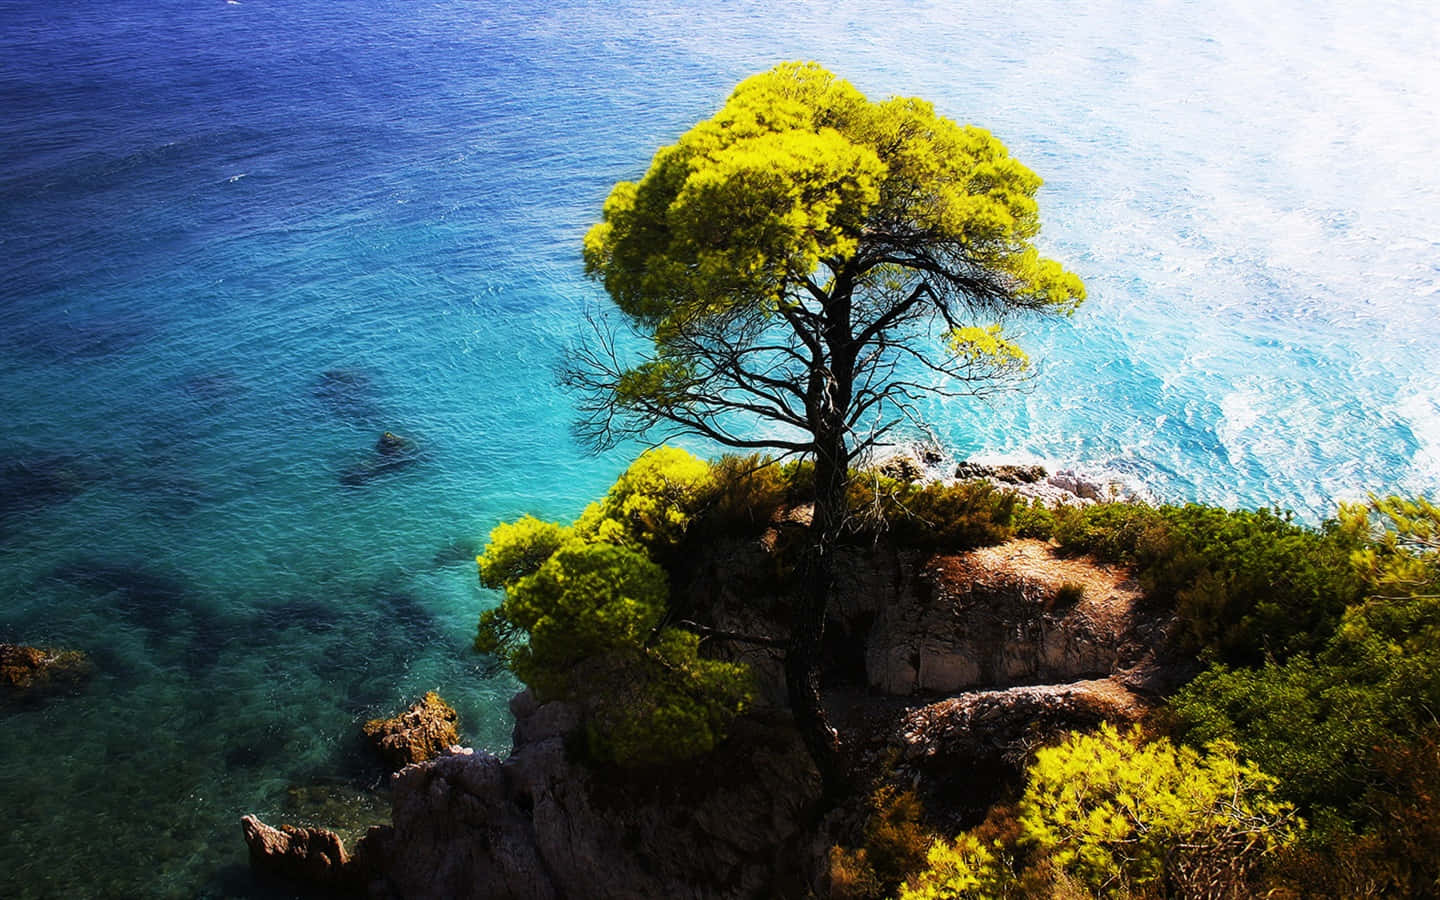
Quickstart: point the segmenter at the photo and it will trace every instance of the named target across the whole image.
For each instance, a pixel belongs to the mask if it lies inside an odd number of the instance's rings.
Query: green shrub
[[[1236,896],[1262,856],[1294,841],[1298,833],[1293,806],[1274,797],[1276,780],[1240,758],[1233,742],[1215,742],[1203,754],[1163,739],[1145,743],[1138,728],[1124,734],[1105,724],[1095,735],[1072,734],[1061,746],[1038,750],[1018,811],[1022,840],[1098,895],[1112,896],[1138,886],[1163,880],[1180,888],[1181,896],[1197,895],[1193,889],[1228,885]]]
[[[574,525],[575,533],[584,540],[634,546],[654,552],[678,545],[694,516],[701,511],[714,495],[715,486],[710,464],[679,448],[663,446],[647,451],[637,458],[617,480],[603,499],[588,506]]]
[[[1028,771],[1025,792],[1014,811],[998,806],[980,827],[930,848],[926,867],[912,876],[900,891],[900,900],[1150,896],[1253,897],[1249,887],[1261,860],[1294,843],[1301,827],[1291,805],[1274,797],[1275,780],[1239,758],[1234,745],[1220,741],[1202,753],[1161,740],[1145,743],[1138,728],[1122,733],[1106,724],[1094,735],[1072,733],[1061,745],[1039,750]]]
[[[481,581],[487,587],[505,589],[501,604],[481,615],[474,647],[494,655],[543,700],[561,699],[577,703],[585,713],[589,748],[593,756],[627,765],[642,765],[706,753],[723,737],[730,722],[752,701],[747,668],[700,657],[697,636],[660,626],[669,606],[667,575],[653,557],[674,551],[695,519],[713,499],[717,484],[710,465],[680,450],[664,447],[644,453],[622,474],[603,499],[589,506],[574,525],[567,527],[528,516],[496,527],[477,563]]]
[[[1004,860],[1001,848],[978,839],[970,834],[961,834],[952,841],[937,841],[928,849],[926,867],[901,886],[898,900],[996,900],[1000,898],[1018,898],[1028,896],[1021,888],[1018,876]]]
[[[499,524],[491,531],[487,545],[477,561],[481,583],[487,588],[502,589],[524,577],[534,574],[558,549],[573,538],[571,529],[527,515],[513,522]]]
[[[638,551],[610,544],[571,541],[555,552],[535,572],[508,584],[502,604],[482,615],[476,646],[480,651],[497,654],[521,680],[535,689],[543,698],[566,695],[566,675],[580,660],[644,642],[663,614],[668,594],[665,572]]]
[[[746,456],[726,455],[711,463],[712,497],[703,514],[703,523],[708,530],[724,533],[750,533],[771,521],[776,512],[789,501],[793,490],[784,468],[769,457],[756,454]]]
[[[724,737],[730,724],[753,701],[753,687],[747,666],[698,657],[699,638],[691,633],[669,628],[661,630],[653,642],[643,646],[631,645],[575,672],[585,683],[574,685],[572,693],[582,696],[587,715],[587,737],[592,756],[626,766],[643,766],[690,758],[711,751]]]
[[[1064,552],[1089,554],[1103,561],[1133,565],[1150,601],[1175,608],[1182,622],[1180,647],[1199,656],[1247,664],[1319,649],[1336,627],[1346,606],[1360,598],[1362,584],[1350,561],[1358,544],[1355,535],[1330,523],[1318,530],[1297,525],[1288,515],[1270,511],[1234,511],[1199,505],[1152,507],[1124,502],[1055,510],[1054,537]]]
[[[968,481],[950,485],[934,482],[905,491],[887,512],[890,527],[897,540],[909,546],[937,550],[962,550],[1002,543],[1013,535],[1011,524],[1019,499],[1013,492],[1002,490],[984,481]]]
[[[1055,512],[1039,500],[1033,500],[1028,503],[1018,503],[1012,517],[1011,524],[1016,537],[1049,540],[1054,536],[1057,520]]]
[[[1374,749],[1394,740],[1405,741],[1422,732],[1440,706],[1440,599],[1423,596],[1401,599],[1371,599],[1348,610],[1337,633],[1316,659],[1305,655],[1255,669],[1214,667],[1204,672],[1172,698],[1169,705],[1187,741],[1200,742],[1224,737],[1240,744],[1248,756],[1281,778],[1284,793],[1317,818],[1363,826],[1370,815],[1365,793],[1375,782]]]
[[[1161,513],[1157,508],[1134,503],[1104,503],[1087,506],[1062,506],[1051,512],[1054,522],[1052,535],[1063,553],[1086,554],[1107,563],[1138,564],[1147,558],[1160,556],[1164,551],[1155,545],[1167,536]]]
[[[914,790],[899,791],[886,784],[870,794],[862,846],[852,849],[835,846],[830,849],[830,895],[838,900],[872,900],[891,895],[904,880],[924,865],[929,848],[935,843],[937,835],[922,824],[923,808]]]

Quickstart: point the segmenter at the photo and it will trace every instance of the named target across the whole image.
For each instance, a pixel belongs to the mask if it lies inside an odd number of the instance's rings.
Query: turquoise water
[[[736,80],[786,58],[817,58],[872,95],[921,94],[951,117],[987,126],[1043,176],[1044,247],[1086,277],[1091,298],[1074,319],[1027,329],[1042,375],[1029,393],[933,409],[938,433],[961,455],[1003,454],[1115,469],[1143,480],[1162,498],[1290,507],[1313,521],[1343,496],[1440,489],[1440,346],[1434,325],[1440,300],[1440,11],[1418,1],[1321,12],[1308,4],[1166,4],[1137,15],[1133,5],[866,3],[757,4],[378,2],[132,2],[89,6],[0,1],[0,639],[83,647],[100,672],[82,695],[0,713],[0,897],[252,895],[237,821],[241,814],[364,820],[375,808],[356,790],[379,777],[355,739],[359,724],[437,688],[459,708],[468,742],[503,751],[511,685],[467,649],[484,596],[469,558],[495,522],[525,512],[569,518],[626,464],[627,450],[591,458],[569,438],[570,404],[552,389],[551,370],[599,292],[580,275],[578,243],[613,181],[639,174],[655,148],[713,110]],[[415,441],[414,463],[383,471],[373,445],[385,429]]]

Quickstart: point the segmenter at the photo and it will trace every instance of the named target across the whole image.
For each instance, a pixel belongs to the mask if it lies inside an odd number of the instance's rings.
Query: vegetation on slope
[[[958,836],[935,834],[915,795],[882,786],[871,800],[860,846],[831,850],[832,895],[842,897],[1074,897],[1436,896],[1440,888],[1440,564],[1440,511],[1424,500],[1377,499],[1365,506],[1343,506],[1335,520],[1310,528],[1279,512],[1112,503],[1044,510],[983,482],[917,485],[869,471],[852,480],[848,541],[887,539],[921,551],[956,551],[1024,535],[1051,539],[1062,550],[1132,566],[1151,603],[1176,615],[1175,649],[1199,673],[1140,731],[1077,735],[1035,753],[1024,784],[982,824]],[[744,667],[704,656],[698,627],[669,595],[669,572],[698,545],[725,534],[753,534],[809,495],[813,467],[731,456],[709,464],[671,447],[642,455],[606,495],[568,526],[527,517],[497,527],[479,563],[483,583],[505,591],[499,606],[483,615],[476,644],[512,669],[543,699],[569,699],[583,710],[592,757],[634,767],[708,753],[753,700]]]

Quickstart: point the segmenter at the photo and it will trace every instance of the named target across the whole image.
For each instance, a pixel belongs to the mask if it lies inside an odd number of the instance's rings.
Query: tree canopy
[[[956,124],[917,98],[870,99],[815,63],[786,63],[741,82],[718,112],[657,152],[641,180],[616,184],[584,243],[585,263],[646,348],[635,356],[602,327],[597,342],[577,350],[564,380],[581,394],[581,432],[601,447],[628,437],[694,433],[734,448],[769,449],[813,458],[815,493],[805,593],[797,598],[786,660],[786,683],[792,710],[833,796],[841,790],[835,733],[826,722],[817,679],[826,608],[833,578],[833,551],[847,523],[850,463],[920,414],[918,402],[928,394],[981,393],[1025,372],[1029,359],[1004,333],[999,320],[1016,311],[1069,314],[1085,296],[1080,279],[1037,251],[1039,179],[984,129]]]
[[[851,455],[882,439],[920,394],[931,390],[984,390],[992,378],[1022,371],[1027,359],[994,322],[1015,309],[1068,313],[1084,298],[1082,281],[1033,247],[1040,226],[1035,194],[1042,182],[987,131],[938,116],[930,103],[910,97],[874,102],[815,63],[787,63],[741,82],[720,111],[657,153],[643,179],[616,184],[585,244],[586,269],[601,281],[617,306],[652,344],[638,363],[608,355],[611,345],[590,349],[578,381],[592,390],[587,410],[591,435],[606,440],[666,425],[735,446],[813,452],[818,395],[830,390],[843,427],[852,434]],[[756,435],[754,416],[783,427],[777,433]]]

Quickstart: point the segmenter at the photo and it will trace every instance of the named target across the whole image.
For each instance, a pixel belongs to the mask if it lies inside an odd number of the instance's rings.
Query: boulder
[[[1138,721],[1149,703],[1112,679],[1091,679],[1065,684],[1028,686],[966,693],[912,709],[902,719],[892,739],[893,758],[897,760],[897,776],[921,789],[927,808],[946,818],[953,831],[973,823],[990,804],[1001,798],[1007,786],[1023,784],[1023,773],[1035,748],[1056,742],[1072,730],[1092,730],[1102,722],[1121,724]]]
[[[405,766],[440,756],[459,743],[458,713],[432,690],[403,712],[389,719],[374,719],[364,723],[363,732],[370,739],[390,767],[397,770]]]
[[[26,700],[74,689],[84,683],[93,673],[93,665],[86,654],[77,650],[54,649],[12,644],[0,644],[0,691],[13,699]]]
[[[378,454],[388,457],[394,457],[414,452],[415,447],[411,440],[397,435],[389,431],[384,431],[378,440],[374,448]]]
[[[882,461],[876,466],[877,471],[884,476],[907,484],[922,480],[926,475],[923,463],[907,455],[896,455]]]
[[[969,462],[962,462],[957,467],[953,477],[960,480],[988,479],[998,483],[1012,485],[1037,483],[1047,479],[1048,473],[1044,466],[1007,464],[991,465]]]
[[[354,885],[354,872],[346,869],[351,860],[341,840],[334,832],[321,828],[304,828],[288,825],[273,828],[255,817],[247,815],[242,818],[242,826],[252,868],[259,874],[330,890],[344,890]]]

